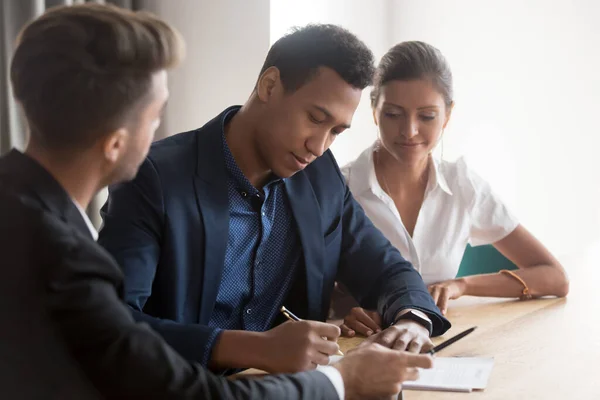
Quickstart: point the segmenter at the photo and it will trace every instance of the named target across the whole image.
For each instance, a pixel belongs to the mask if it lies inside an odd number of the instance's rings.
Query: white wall
[[[271,43],[275,42],[293,26],[303,26],[309,23],[331,23],[343,26],[355,34],[371,48],[377,60],[384,54],[388,47],[388,2],[384,0],[306,0],[302,1],[292,0],[271,0]],[[373,122],[369,98],[369,91],[365,89],[361,102],[352,122],[352,128],[338,137],[332,146],[332,150],[339,164],[343,165],[357,157],[360,151],[372,143],[376,137],[376,130]]]
[[[251,92],[269,47],[269,23],[270,17],[269,0],[143,0],[144,9],[160,16],[179,30],[187,44],[187,57],[181,66],[169,73],[169,87],[171,95],[161,125],[156,134],[157,140],[170,135],[200,127],[230,105],[244,103]],[[97,210],[105,203],[107,196],[107,189],[99,193],[92,208]],[[94,224],[99,227],[101,222],[99,213],[93,212],[91,217]]]
[[[600,238],[600,169],[593,160],[600,151],[600,134],[596,109],[600,103],[600,28],[596,23],[600,18],[600,3],[593,0],[563,1],[533,0],[499,0],[491,1],[469,0],[379,0],[373,1],[349,0],[307,1],[271,0],[271,43],[280,37],[290,26],[316,22],[336,23],[354,32],[372,48],[377,60],[394,44],[406,40],[422,40],[437,46],[448,58],[455,77],[456,107],[444,140],[444,158],[452,160],[462,155],[466,156],[471,166],[491,183],[529,229],[557,254],[572,253]],[[368,100],[367,90],[355,116],[352,129],[338,138],[332,148],[340,164],[354,159],[376,136]]]
[[[523,223],[557,254],[574,252],[600,237],[600,168],[596,161],[600,152],[600,132],[597,108],[600,104],[600,27],[596,24],[600,17],[600,3],[592,0],[568,1],[528,0],[477,1],[394,0],[390,11],[392,20],[390,37],[394,43],[406,40],[423,40],[436,46],[447,56],[455,76],[456,108],[444,142],[445,158],[453,159],[460,155],[466,155],[472,166],[491,183],[519,215]]]
[[[600,3],[593,0],[554,1],[542,0],[498,0],[481,2],[477,0],[303,0],[219,0],[150,0],[157,12],[181,31],[188,44],[188,60],[171,74],[171,96],[164,128],[168,135],[200,126],[228,105],[243,103],[252,89],[269,46],[291,27],[314,22],[339,24],[349,29],[370,46],[378,60],[392,44],[405,40],[424,40],[440,48],[449,60],[455,76],[456,108],[444,141],[444,158],[452,159],[465,154],[473,167],[488,180],[520,217],[523,223],[557,254],[570,253],[600,238],[600,169],[593,160],[600,150],[596,107],[600,104],[600,28],[596,23],[600,18]],[[376,136],[366,90],[351,129],[339,137],[331,148],[342,165],[356,157]]]
[[[168,135],[199,127],[230,105],[244,103],[252,90],[269,47],[269,29],[270,19],[269,0],[145,0],[149,3],[149,9],[159,15],[178,29],[187,42],[187,57],[184,63],[170,74],[170,87],[171,95],[166,111],[166,117],[161,130]]]

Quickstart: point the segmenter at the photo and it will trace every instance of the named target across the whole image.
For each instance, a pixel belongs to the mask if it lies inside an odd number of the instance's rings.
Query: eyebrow
[[[439,111],[440,107],[436,105],[427,105],[429,106],[425,106],[417,108],[417,110],[435,109]],[[401,106],[393,103],[387,102],[384,101],[383,105],[391,106],[394,107],[399,108],[404,110],[404,107]]]
[[[334,119],[331,113],[325,108],[317,105],[313,105],[314,108],[320,111],[325,115],[327,119]],[[340,126],[344,128],[345,129],[350,129],[351,125],[349,124],[341,124]]]

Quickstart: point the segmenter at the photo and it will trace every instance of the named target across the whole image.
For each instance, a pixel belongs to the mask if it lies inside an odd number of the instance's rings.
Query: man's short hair
[[[291,92],[298,89],[312,78],[320,66],[333,69],[350,85],[361,90],[371,84],[374,72],[374,60],[373,55],[369,48],[351,32],[339,26],[328,24],[312,24],[301,28],[296,28],[290,33],[282,37],[273,44],[268,53],[260,74],[261,76],[269,67],[276,67],[280,72],[280,78],[286,91]]]
[[[148,13],[130,11],[113,6],[96,4],[85,4],[52,8],[43,15],[30,23],[20,33],[10,72],[14,95],[23,108],[33,139],[48,148],[77,147],[87,147],[104,135],[132,122],[133,112],[146,102],[154,73],[174,66],[183,58],[184,45],[180,35],[165,22]]]

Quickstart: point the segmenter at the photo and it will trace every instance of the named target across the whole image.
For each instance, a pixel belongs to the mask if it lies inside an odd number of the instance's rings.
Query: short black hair
[[[368,86],[372,83],[374,71],[374,58],[370,49],[359,39],[349,31],[339,26],[328,24],[310,24],[301,28],[293,28],[291,32],[277,40],[270,49],[260,73],[259,77],[270,67],[278,68],[284,89],[288,92],[297,90],[315,75],[319,67],[327,67],[333,69],[350,85],[361,90]]]

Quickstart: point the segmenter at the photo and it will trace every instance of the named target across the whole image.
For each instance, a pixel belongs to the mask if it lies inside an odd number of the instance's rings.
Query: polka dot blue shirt
[[[261,192],[251,184],[241,171],[231,153],[223,133],[223,148],[226,167],[228,174],[229,220],[229,230],[224,267],[214,310],[209,323],[210,326],[222,329],[239,329],[255,331],[263,331],[270,328],[290,288],[301,254],[301,248],[294,220],[285,187],[286,180],[272,176]],[[224,119],[229,120],[237,110],[233,110]]]

